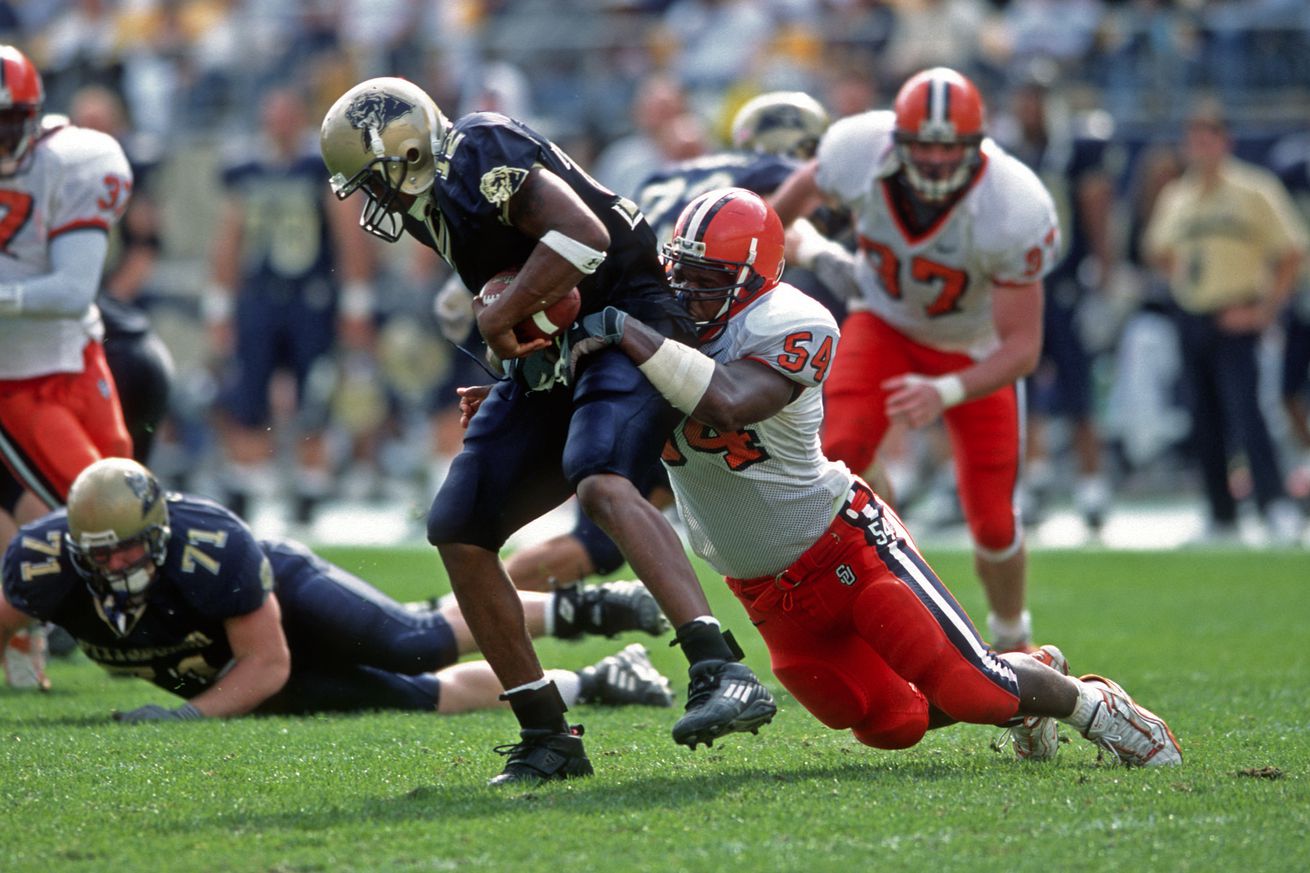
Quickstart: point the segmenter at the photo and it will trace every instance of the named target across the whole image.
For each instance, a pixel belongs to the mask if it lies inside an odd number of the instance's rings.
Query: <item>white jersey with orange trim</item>
[[[692,419],[684,419],[668,441],[663,457],[692,548],[726,576],[749,578],[782,571],[815,542],[831,522],[854,478],[845,465],[824,458],[818,437],[823,414],[821,386],[835,352],[840,331],[825,306],[784,282],[732,315],[723,333],[701,346],[701,351],[722,364],[746,359],[774,369],[796,383],[800,393],[777,415],[733,433],[721,433]]]
[[[20,283],[53,273],[50,243],[62,234],[85,229],[106,231],[121,218],[131,194],[132,172],[120,144],[108,134],[64,124],[46,128],[19,172],[0,181],[0,283]],[[19,379],[59,372],[81,372],[85,342],[102,337],[99,312],[90,300],[78,317],[48,317],[25,315],[0,317],[0,379]],[[104,265],[92,265],[97,273]]]
[[[991,312],[993,288],[1002,293],[1005,286],[1028,284],[1042,279],[1056,263],[1060,245],[1058,220],[1052,197],[1032,171],[989,139],[982,143],[983,165],[959,200],[925,232],[916,236],[901,222],[893,205],[887,179],[899,166],[892,141],[896,115],[889,111],[872,111],[840,120],[828,129],[818,149],[817,184],[823,193],[852,211],[862,257],[857,258],[856,277],[869,310],[912,339],[931,347],[983,357],[998,345]]]

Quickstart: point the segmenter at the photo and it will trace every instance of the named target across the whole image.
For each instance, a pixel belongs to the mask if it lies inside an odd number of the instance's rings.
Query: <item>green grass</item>
[[[501,766],[491,747],[515,737],[508,713],[484,713],[455,717],[391,714],[128,726],[107,722],[107,712],[171,698],[140,681],[111,679],[81,657],[52,665],[53,694],[0,690],[0,871],[627,870],[1093,870],[1302,871],[1310,869],[1310,646],[1310,558],[1298,553],[1119,553],[1093,551],[1034,554],[1030,598],[1041,639],[1060,642],[1074,669],[1112,675],[1173,726],[1187,757],[1182,769],[1131,771],[1098,764],[1094,749],[1076,737],[1050,765],[1020,764],[988,748],[995,729],[961,725],[932,733],[915,749],[892,753],[864,748],[844,733],[824,729],[779,689],[780,716],[757,736],[734,736],[694,753],[673,745],[667,733],[677,713],[665,710],[576,708],[598,775],[593,779],[528,789],[492,790],[484,784]],[[325,554],[404,598],[444,589],[431,551],[322,549]],[[981,616],[981,596],[963,552],[929,555],[968,609]],[[738,607],[707,571],[710,595],[762,674],[768,661]],[[541,642],[542,659],[552,666],[582,667],[619,642],[592,640],[579,644]],[[685,689],[681,655],[655,640],[652,658]],[[1243,773],[1277,767],[1278,779]]]

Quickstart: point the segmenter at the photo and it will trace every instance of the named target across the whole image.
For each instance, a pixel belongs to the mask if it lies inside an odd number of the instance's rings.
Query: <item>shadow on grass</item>
[[[607,781],[604,774],[592,778],[512,788],[487,786],[483,780],[495,772],[479,773],[473,785],[466,780],[442,785],[420,785],[399,797],[377,798],[307,810],[260,815],[215,816],[214,826],[245,832],[325,830],[366,825],[450,820],[503,819],[507,814],[548,812],[597,815],[615,811],[670,810],[692,809],[731,796],[798,783],[827,783],[857,780],[866,785],[881,783],[898,786],[960,777],[961,769],[948,763],[908,759],[891,764],[885,759],[831,766],[801,767],[782,772],[770,767],[722,772],[688,773]],[[160,822],[156,829],[169,833],[184,828]]]

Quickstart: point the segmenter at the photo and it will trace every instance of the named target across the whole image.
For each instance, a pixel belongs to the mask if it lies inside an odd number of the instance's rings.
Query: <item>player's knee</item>
[[[611,531],[614,527],[614,518],[627,507],[633,507],[644,502],[630,481],[616,474],[599,473],[586,476],[578,483],[576,492],[578,500],[588,517],[597,525],[603,529]]]
[[[1020,543],[1020,531],[1013,516],[1003,518],[983,518],[974,526],[973,535],[977,548],[984,559],[995,561],[1005,560],[1016,552]]]
[[[928,725],[927,708],[909,712],[882,711],[866,721],[852,728],[852,735],[861,743],[871,747],[888,750],[904,749],[916,745],[926,733]]]

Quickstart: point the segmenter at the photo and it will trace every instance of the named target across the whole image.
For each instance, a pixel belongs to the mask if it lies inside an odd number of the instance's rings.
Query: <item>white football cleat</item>
[[[1029,761],[1045,761],[1055,759],[1059,745],[1058,722],[1053,716],[1023,716],[1019,723],[1007,729],[994,746],[999,752],[1007,734],[1017,759]],[[1067,676],[1069,672],[1067,660],[1059,648],[1050,644],[1042,646],[1029,656]]]
[[[1079,680],[1092,688],[1101,697],[1083,736],[1124,764],[1130,766],[1158,766],[1177,765],[1182,763],[1181,747],[1165,722],[1153,713],[1137,704],[1123,688],[1113,681],[1090,673]]]
[[[7,684],[14,688],[35,688],[45,691],[50,689],[50,683],[45,673],[46,653],[46,633],[43,623],[34,622],[26,628],[16,631],[11,635],[3,653],[4,672]]]

